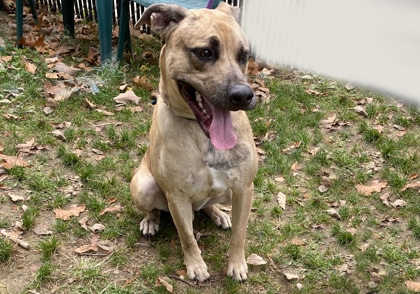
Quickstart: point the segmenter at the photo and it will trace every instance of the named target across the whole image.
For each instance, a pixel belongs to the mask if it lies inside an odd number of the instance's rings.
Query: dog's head
[[[256,98],[246,79],[246,70],[249,53],[249,46],[245,36],[238,23],[239,9],[232,7],[223,2],[214,10],[206,9],[188,10],[182,7],[175,5],[156,4],[149,7],[144,13],[136,26],[148,23],[153,31],[165,38],[165,44],[162,49],[160,59],[161,76],[160,91],[163,98],[176,114],[191,119],[196,119],[204,132],[211,140],[212,144],[219,149],[232,149],[236,144],[237,138],[232,124],[231,111],[246,110],[254,109],[256,102]]]

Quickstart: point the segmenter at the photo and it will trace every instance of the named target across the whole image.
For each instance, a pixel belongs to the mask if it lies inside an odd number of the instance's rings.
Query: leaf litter
[[[78,216],[87,209],[85,205],[81,205],[73,204],[67,209],[62,209],[58,208],[54,209],[54,212],[56,216],[56,218],[64,220],[68,220],[72,217],[74,216]]]

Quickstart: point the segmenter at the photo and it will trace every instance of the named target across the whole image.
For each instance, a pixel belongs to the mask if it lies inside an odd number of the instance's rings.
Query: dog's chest
[[[240,183],[241,171],[243,167],[241,164],[245,158],[240,146],[234,150],[224,151],[215,150],[211,145],[211,147],[203,151],[202,158],[204,165],[193,174],[191,176],[191,187],[194,191],[193,203],[196,210],[215,203],[230,202],[231,198],[231,189]]]
[[[218,170],[214,168],[206,166],[201,169],[196,173],[191,176],[194,183],[191,187],[194,192],[192,194],[192,202],[194,210],[198,211],[204,207],[216,204],[217,203],[230,203],[232,194],[231,189],[238,182],[239,176],[236,170]]]
[[[227,171],[238,170],[246,158],[247,154],[245,146],[238,144],[233,149],[224,151],[225,150],[218,150],[214,148],[211,144],[207,144],[206,148],[203,148],[202,155],[203,161],[206,166],[222,173]]]

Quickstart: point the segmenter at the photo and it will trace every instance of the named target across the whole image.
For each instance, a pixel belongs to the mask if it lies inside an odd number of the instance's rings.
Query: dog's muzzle
[[[187,83],[179,81],[178,84],[179,90],[184,99],[194,113],[200,126],[207,137],[209,137],[215,148],[222,150],[227,150],[232,148],[236,145],[237,139],[233,126],[230,111],[246,110],[250,110],[254,108],[256,104],[256,98],[250,86],[246,84],[237,84],[232,86],[228,91],[227,99],[216,104],[193,87]]]

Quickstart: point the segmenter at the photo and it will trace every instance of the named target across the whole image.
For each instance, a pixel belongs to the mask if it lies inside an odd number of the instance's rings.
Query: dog
[[[144,236],[154,236],[159,230],[161,211],[169,211],[176,227],[182,247],[188,278],[202,282],[211,278],[193,234],[194,211],[202,210],[222,229],[232,229],[226,274],[239,281],[246,281],[248,271],[244,250],[248,220],[253,200],[253,181],[257,171],[258,159],[251,127],[245,111],[253,109],[257,100],[247,81],[246,75],[249,47],[245,36],[239,25],[239,9],[222,2],[216,9],[197,9],[189,10],[177,5],[155,4],[146,9],[136,26],[146,24],[164,40],[159,59],[160,68],[159,97],[154,109],[149,136],[149,145],[139,167],[135,171],[129,187],[135,206],[147,214],[140,224],[140,230]],[[232,222],[228,215],[214,205],[232,203]]]

